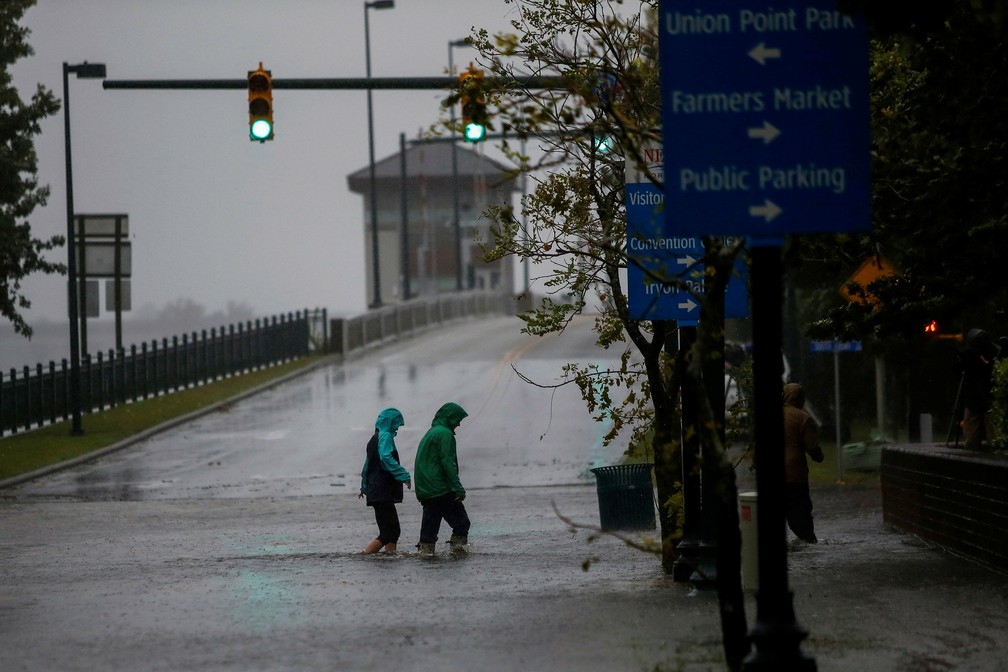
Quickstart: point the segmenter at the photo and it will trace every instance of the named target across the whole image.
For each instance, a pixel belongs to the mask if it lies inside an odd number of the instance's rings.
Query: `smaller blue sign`
[[[703,245],[699,237],[665,237],[662,232],[664,221],[660,213],[632,213],[631,192],[651,189],[660,196],[660,191],[651,185],[627,185],[628,199],[627,211],[628,295],[630,317],[637,320],[676,320],[683,326],[695,326],[699,320],[700,304],[698,297],[703,296]]]
[[[833,340],[818,340],[810,342],[810,352],[815,353],[857,352],[862,351],[862,343],[859,341],[839,341],[835,339]]]

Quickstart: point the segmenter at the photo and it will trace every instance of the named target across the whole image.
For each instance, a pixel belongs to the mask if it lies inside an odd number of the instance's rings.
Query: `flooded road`
[[[93,464],[45,479],[20,490],[23,496],[124,500],[321,495],[357,493],[364,450],[379,410],[392,405],[402,411],[407,424],[399,430],[397,444],[403,464],[411,469],[416,447],[439,406],[448,400],[460,403],[470,413],[457,432],[463,483],[468,488],[590,482],[589,468],[617,462],[626,445],[603,448],[602,437],[610,426],[591,420],[575,385],[545,390],[520,380],[514,369],[544,385],[559,383],[564,363],[571,361],[608,363],[594,345],[589,320],[584,320],[564,336],[540,338],[520,335],[521,322],[514,316],[463,322],[414,339],[387,346],[345,363],[327,366],[143,442]]]
[[[598,523],[598,497],[587,469],[616,462],[624,446],[601,447],[605,425],[589,420],[576,388],[540,389],[520,382],[511,367],[543,383],[555,382],[565,361],[604,361],[585,325],[567,336],[549,339],[522,337],[515,318],[495,318],[450,326],[317,370],[93,462],[0,491],[0,667],[4,672],[50,670],[278,672],[290,670],[537,671],[718,672],[724,670],[716,598],[663,575],[658,559],[587,527]],[[852,489],[841,485],[813,490],[819,545],[792,546],[788,561],[797,621],[810,632],[803,646],[821,672],[1001,671],[1008,656],[1003,635],[1008,626],[1008,585],[1003,576],[885,528],[877,484]],[[365,444],[379,409],[400,407],[407,421],[396,439],[403,463],[411,469],[417,443],[438,406],[452,399],[471,413],[457,432],[466,505],[473,523],[468,557],[455,559],[443,547],[433,559],[415,554],[421,509],[409,492],[398,509],[404,533],[395,556],[363,556],[360,551],[376,532],[373,513],[356,497]],[[755,620],[755,596],[746,594],[748,624]]]

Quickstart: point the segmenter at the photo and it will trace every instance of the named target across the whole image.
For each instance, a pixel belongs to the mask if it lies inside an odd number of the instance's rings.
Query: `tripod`
[[[953,434],[955,435],[955,447],[958,447],[958,445],[962,429],[962,423],[964,412],[962,401],[962,395],[965,377],[965,370],[961,377],[952,411],[952,416],[946,439],[946,448],[951,443]]]

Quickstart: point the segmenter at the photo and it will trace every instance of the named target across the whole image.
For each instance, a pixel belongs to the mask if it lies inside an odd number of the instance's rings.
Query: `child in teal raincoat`
[[[367,445],[359,498],[366,498],[366,504],[373,508],[380,534],[363,549],[365,554],[375,553],[383,548],[387,552],[395,552],[401,530],[395,504],[403,502],[403,484],[411,488],[411,474],[399,463],[399,457],[394,441],[398,428],[404,425],[404,419],[400,411],[394,408],[387,408],[379,414],[375,424],[375,431]]]

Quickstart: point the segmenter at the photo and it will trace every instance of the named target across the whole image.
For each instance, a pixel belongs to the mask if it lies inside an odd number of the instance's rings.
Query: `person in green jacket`
[[[471,523],[463,503],[466,493],[460,481],[455,433],[455,429],[468,414],[458,403],[447,402],[436,412],[431,427],[421,440],[415,457],[414,472],[415,493],[423,509],[418,549],[421,554],[430,555],[434,553],[442,520],[446,521],[453,530],[449,543],[453,551],[463,551],[467,542]]]

